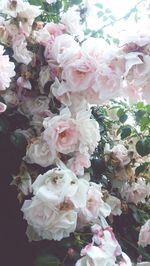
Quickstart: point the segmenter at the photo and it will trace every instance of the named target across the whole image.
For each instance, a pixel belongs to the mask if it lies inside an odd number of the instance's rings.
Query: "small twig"
[[[121,17],[113,22],[110,22],[101,27],[99,30],[102,30],[107,27],[113,25],[118,22],[122,20],[128,19],[133,13],[137,11],[137,6],[139,6],[143,1],[144,3],[144,0],[140,0],[133,8],[131,8],[130,12],[129,12],[125,15]]]

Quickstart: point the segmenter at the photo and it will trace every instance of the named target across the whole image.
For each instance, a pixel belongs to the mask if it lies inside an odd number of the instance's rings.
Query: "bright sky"
[[[104,8],[104,9],[109,8],[116,19],[123,17],[133,8],[134,8],[137,3],[139,3],[139,0],[89,0],[90,4],[99,3],[103,4]],[[131,34],[133,33],[138,26],[137,25],[134,18],[135,14],[135,12],[130,18],[126,20],[122,20],[116,23],[112,26],[105,28],[105,32],[112,35],[116,38],[118,37],[117,34],[124,31],[131,32]],[[103,22],[101,18],[97,19],[96,20],[95,12],[95,8],[92,8],[91,15],[89,18],[88,27],[94,30],[97,30],[101,28],[109,22]],[[143,1],[138,7],[141,13],[140,16],[141,20],[139,21],[142,21],[145,26],[148,20],[148,24],[150,24],[150,20],[146,15],[144,5],[150,5],[150,0],[143,0]],[[149,10],[149,15],[150,13],[150,8]]]
[[[97,4],[99,2],[105,4],[103,5],[107,7],[111,9],[109,10],[112,10],[112,12],[115,16],[116,17],[118,18],[125,15],[127,12],[139,2],[139,0],[99,0],[98,2],[97,0]]]

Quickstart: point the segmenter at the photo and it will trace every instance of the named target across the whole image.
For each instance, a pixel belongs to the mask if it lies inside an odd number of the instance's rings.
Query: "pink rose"
[[[0,102],[0,113],[6,112],[5,111],[7,107],[4,103]]]
[[[44,28],[45,29],[47,30],[49,34],[54,36],[55,37],[56,37],[66,32],[66,27],[62,24],[61,23],[57,24],[52,22],[48,23],[47,23]]]
[[[62,72],[62,79],[66,81],[66,85],[68,88],[68,90],[73,92],[86,90],[87,89],[91,87],[95,79],[95,72],[97,68],[97,63],[93,57],[91,57],[83,52],[81,52],[76,59],[75,59],[71,62],[65,65]]]
[[[80,175],[80,176],[84,175],[84,168],[89,168],[91,164],[90,161],[90,156],[87,152],[87,154],[82,154],[78,152],[77,152],[73,158],[69,159],[67,163],[67,167],[73,171],[76,175]]]
[[[123,199],[124,197],[127,201],[128,202],[132,202],[136,204],[139,202],[145,202],[145,197],[149,195],[149,188],[147,184],[146,186],[145,180],[141,178],[138,178],[137,182],[134,182],[130,185],[129,183],[125,183],[123,187],[122,186],[121,195]]]
[[[91,183],[91,184],[88,191],[86,207],[80,210],[80,211],[78,215],[78,228],[82,228],[82,227],[87,225],[97,219],[99,215],[101,215],[105,217],[109,215],[111,211],[110,207],[102,200],[101,186],[94,183]]]
[[[121,144],[117,144],[119,145],[114,146],[111,151],[112,156],[111,154],[113,160],[117,160],[120,164],[121,167],[123,167],[129,163],[130,162],[130,158],[128,152],[128,151],[125,147],[125,146]]]
[[[150,220],[148,220],[141,228],[139,235],[139,237],[138,244],[143,247],[147,247],[145,246],[150,245]]]
[[[75,120],[71,118],[69,112],[65,111],[67,112],[62,115],[61,114],[58,116],[54,117],[51,119],[48,118],[44,119],[44,124],[45,130],[43,134],[44,139],[48,144],[51,150],[55,153],[55,149],[58,152],[66,154],[75,151],[79,140],[79,132],[76,125]]]

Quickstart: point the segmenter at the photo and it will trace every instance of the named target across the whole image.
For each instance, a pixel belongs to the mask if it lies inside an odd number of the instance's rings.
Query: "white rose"
[[[112,157],[114,160],[118,160],[119,161],[121,166],[123,167],[129,163],[130,162],[130,158],[128,152],[128,151],[125,147],[125,146],[121,144],[117,144],[119,145],[114,146],[111,151],[112,153]]]
[[[69,8],[67,12],[62,15],[62,17],[61,22],[66,26],[68,33],[70,33],[72,35],[78,35],[81,31],[80,21],[80,17],[79,13],[75,10],[73,9],[75,8]]]
[[[32,186],[33,188],[34,194],[38,196],[41,199],[45,201],[49,200],[49,202],[56,204],[61,204],[59,203],[64,202],[65,199],[69,199],[71,201],[75,208],[80,208],[85,207],[86,203],[87,195],[89,184],[86,180],[82,179],[78,179],[74,173],[71,170],[67,169],[61,170],[63,169],[56,168],[51,170],[42,175],[39,175],[35,181]]]
[[[106,202],[111,208],[111,213],[114,215],[121,215],[122,211],[121,210],[121,202],[118,198],[111,195],[110,195],[106,198]]]
[[[139,237],[138,244],[143,247],[147,247],[145,246],[150,245],[150,218],[141,228],[139,235]]]
[[[27,50],[27,44],[25,36],[23,34],[19,34],[14,38],[12,46],[14,54],[13,56],[18,63],[25,63],[23,64],[28,65],[32,60],[33,53],[31,51]]]
[[[43,137],[38,137],[37,139],[28,146],[27,145],[26,157],[25,155],[24,159],[27,163],[34,164],[34,163],[39,165],[43,167],[46,167],[54,163],[54,159],[55,159],[50,150],[47,144],[42,138]]]
[[[80,143],[79,148],[80,152],[84,154],[85,153],[88,151],[89,153],[93,153],[98,144],[99,140],[100,142],[100,137],[99,126],[97,122],[93,119],[89,118],[91,117],[91,111],[83,110],[82,110],[77,113],[76,119],[80,134]]]
[[[21,210],[23,211],[24,215],[24,219],[26,219],[29,225],[30,226],[34,229],[35,233],[43,239],[47,239],[50,240],[52,239],[60,241],[62,238],[67,237],[69,236],[71,232],[74,232],[76,225],[77,213],[73,210],[61,210],[52,204],[48,202],[44,202],[40,200],[36,197],[33,197],[32,200],[26,200],[23,205]],[[29,231],[28,231],[29,238],[30,240],[35,240],[33,235],[33,239],[31,235],[29,235]]]

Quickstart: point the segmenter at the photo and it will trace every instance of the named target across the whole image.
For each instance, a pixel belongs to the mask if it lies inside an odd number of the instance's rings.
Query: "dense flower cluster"
[[[72,8],[62,15],[60,24],[50,23],[35,22],[35,18],[41,14],[41,8],[20,0],[13,1],[8,0],[3,2],[3,11],[7,15],[7,19],[0,18],[0,41],[5,46],[0,45],[0,92],[3,102],[0,102],[0,114],[8,110],[23,116],[26,122],[20,128],[16,127],[13,133],[24,136],[27,144],[25,153],[22,157],[22,162],[19,174],[14,177],[13,184],[17,185],[20,197],[24,202],[21,209],[28,224],[27,233],[29,241],[46,239],[59,241],[69,236],[77,230],[83,230],[91,225],[93,235],[92,242],[83,248],[81,252],[82,258],[76,262],[76,266],[86,265],[131,266],[131,262],[127,255],[123,253],[120,246],[107,222],[112,221],[112,217],[120,216],[124,210],[122,205],[123,201],[137,204],[145,201],[150,196],[150,188],[143,177],[136,179],[133,172],[129,177],[131,154],[124,143],[115,141],[113,147],[106,145],[104,151],[105,163],[110,163],[114,170],[111,179],[112,190],[117,189],[118,197],[112,193],[105,190],[100,182],[92,182],[88,171],[91,164],[91,158],[101,140],[101,133],[98,122],[94,118],[90,108],[91,104],[107,103],[112,98],[120,96],[129,97],[129,101],[135,101],[139,99],[145,99],[149,102],[150,67],[149,69],[150,57],[149,51],[150,37],[141,35],[127,41],[120,47],[110,47],[103,39],[90,38],[80,42],[81,29],[79,16]],[[141,229],[138,244],[144,247],[150,243],[145,232],[149,232],[149,220]],[[45,0],[49,4],[55,4],[55,0]],[[25,201],[24,196],[31,198]],[[10,58],[5,54],[10,52]],[[4,47],[9,48],[5,52]]]

